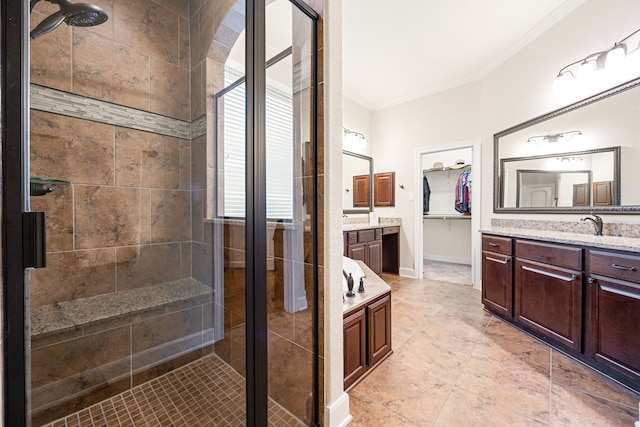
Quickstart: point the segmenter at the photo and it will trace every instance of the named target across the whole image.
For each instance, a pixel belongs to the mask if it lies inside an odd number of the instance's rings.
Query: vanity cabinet
[[[516,321],[548,338],[577,351],[581,351],[582,321],[582,249],[551,244],[516,240],[515,245],[516,261],[515,265],[514,316]]]
[[[483,235],[482,240],[482,301],[486,308],[503,316],[512,317],[513,313],[512,302],[512,242],[510,238]]]
[[[354,385],[388,356],[392,353],[391,340],[391,293],[387,292],[364,306],[348,312],[344,314],[343,335],[344,357],[344,389],[348,389]]]
[[[355,381],[362,377],[367,369],[367,345],[366,310],[364,308],[345,316],[343,327],[343,336],[344,358],[343,362],[344,370],[344,387],[346,389],[355,383]]]
[[[390,293],[367,306],[368,326],[368,362],[370,366],[375,366],[387,356],[391,351],[391,314]]]
[[[345,232],[344,241],[344,255],[350,258],[363,261],[371,270],[377,274],[382,273],[382,227],[362,230]]]
[[[568,244],[553,243],[531,239],[483,234],[482,299],[485,309],[582,361],[640,392],[640,335],[637,331],[640,324],[640,254]],[[509,265],[513,263],[513,272],[510,279]],[[512,300],[512,316],[508,311]]]
[[[637,330],[640,323],[640,255],[624,254],[592,249],[588,251],[588,291],[590,298],[590,315],[586,336],[587,344],[586,353],[595,360],[640,385],[640,335]]]

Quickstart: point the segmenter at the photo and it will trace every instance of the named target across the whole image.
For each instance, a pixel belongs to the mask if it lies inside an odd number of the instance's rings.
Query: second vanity
[[[640,335],[638,331],[640,318],[640,239],[604,236],[592,236],[569,233],[546,233],[542,231],[492,228],[482,234],[482,302],[487,310],[529,332],[555,347],[640,392]]]
[[[343,304],[344,385],[346,391],[353,387],[392,353],[391,326],[391,287],[363,263],[359,262],[360,267],[366,276],[364,283],[365,291],[361,293],[357,292],[351,297],[345,297]]]
[[[350,258],[363,261],[374,273],[379,274],[383,272],[394,274],[399,274],[399,252],[400,220],[391,218],[381,218],[381,222],[376,225],[370,225],[367,223],[352,223],[343,225],[343,245],[344,243],[343,255]]]

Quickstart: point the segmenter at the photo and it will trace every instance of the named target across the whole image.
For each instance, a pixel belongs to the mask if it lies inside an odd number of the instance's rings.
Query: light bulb
[[[573,78],[570,72],[563,72],[565,73],[558,74],[554,80],[552,89],[554,94],[566,94],[569,90],[573,83]]]
[[[623,44],[618,44],[608,52],[606,56],[605,65],[606,70],[614,70],[620,68],[624,63],[626,55],[626,46]]]
[[[590,61],[584,60],[577,71],[578,77],[582,79],[591,77],[593,74],[595,70],[595,63],[594,61]]]

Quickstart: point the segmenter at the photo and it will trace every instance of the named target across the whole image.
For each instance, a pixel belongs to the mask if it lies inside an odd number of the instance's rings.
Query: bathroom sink
[[[366,277],[362,269],[355,260],[343,256],[343,270],[347,275],[351,274],[354,280],[354,283],[358,284],[361,277]],[[342,284],[343,282],[343,287],[346,292],[347,286],[347,282],[345,277],[343,273]]]

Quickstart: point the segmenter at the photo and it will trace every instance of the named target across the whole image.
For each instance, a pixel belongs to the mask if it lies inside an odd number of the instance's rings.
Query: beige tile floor
[[[484,312],[480,300],[480,292],[464,285],[427,280],[418,280],[384,276],[392,288],[392,336],[394,353],[349,393],[353,420],[349,426],[475,426],[632,426],[638,418],[639,395],[600,375],[504,322]]]
[[[472,286],[471,273],[471,265],[460,264],[456,264],[438,261],[425,260],[423,267],[423,277],[430,280],[441,281]]]

